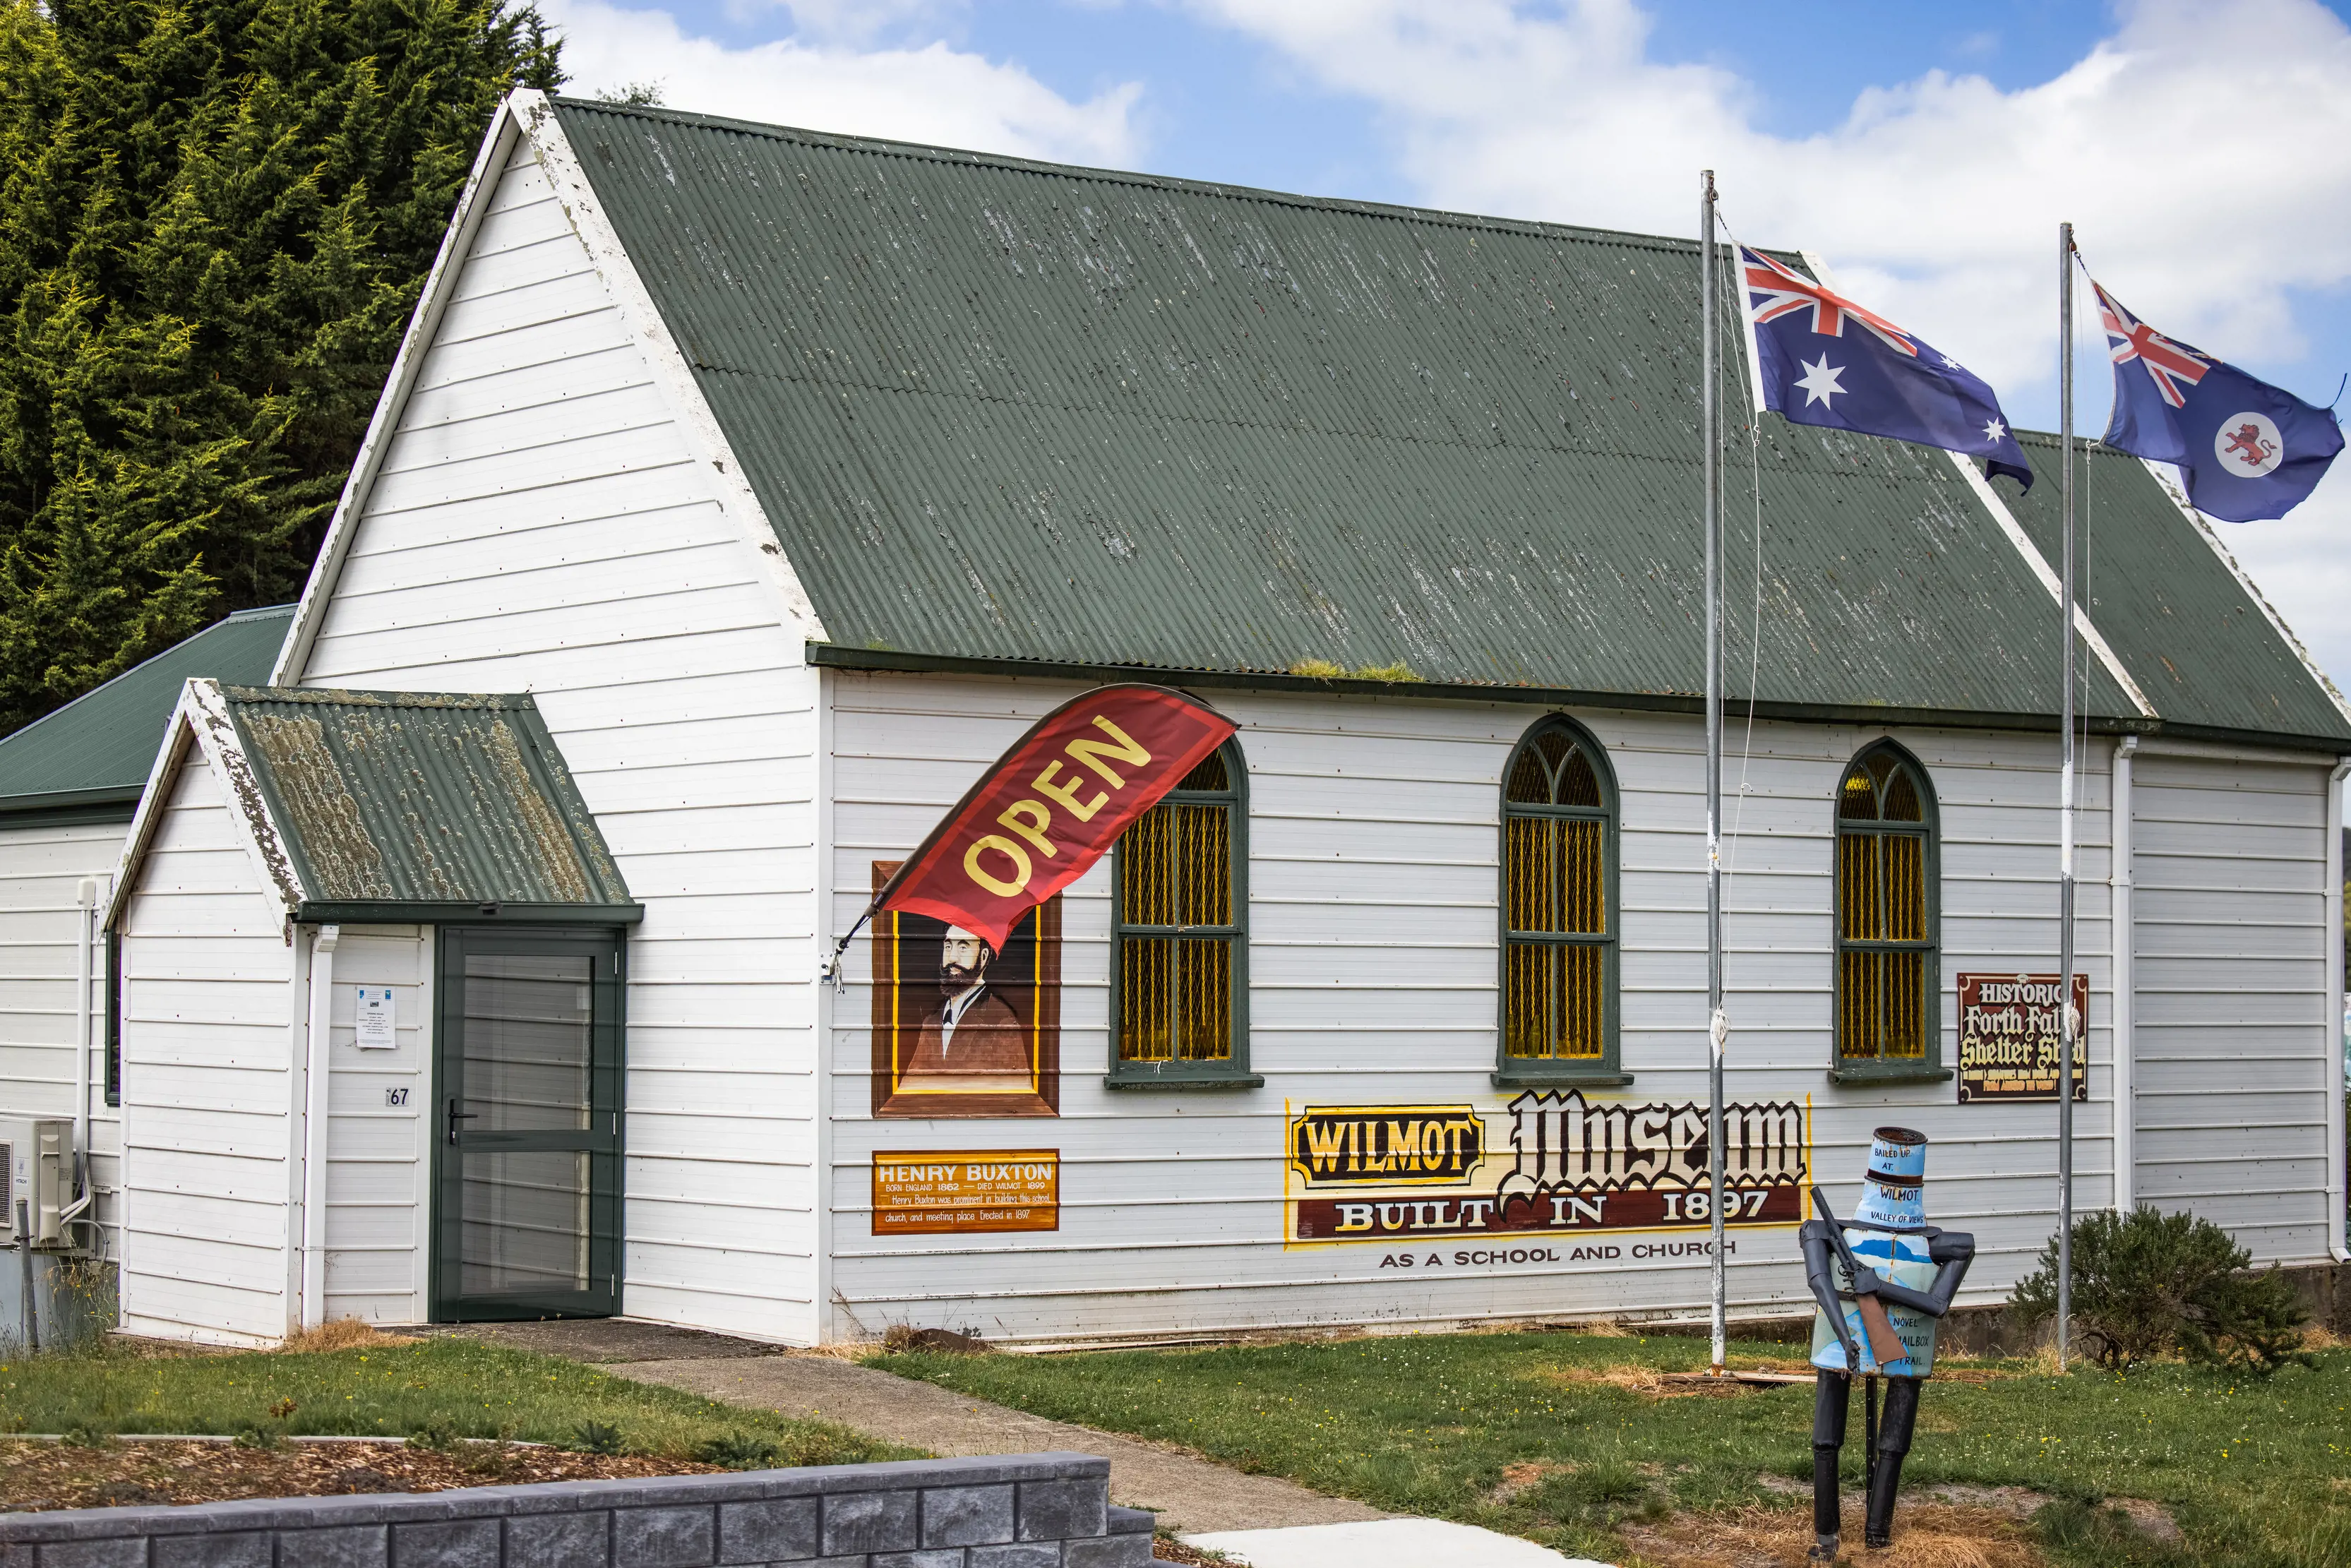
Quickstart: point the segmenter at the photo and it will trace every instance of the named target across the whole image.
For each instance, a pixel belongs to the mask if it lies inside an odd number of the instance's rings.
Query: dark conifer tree
[[[0,734],[16,727],[232,610],[286,600],[299,590],[492,110],[510,87],[558,85],[558,48],[534,9],[509,0],[0,0]]]

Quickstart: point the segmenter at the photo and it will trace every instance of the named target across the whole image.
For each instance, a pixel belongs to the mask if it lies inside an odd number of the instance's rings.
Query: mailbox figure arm
[[[1939,1269],[1931,1288],[1917,1304],[1917,1309],[1937,1319],[1946,1316],[1975,1256],[1975,1242],[1971,1233],[1929,1231],[1929,1258]]]
[[[1834,1269],[1838,1238],[1831,1223],[1815,1218],[1800,1226],[1799,1239],[1805,1265],[1807,1285],[1844,1351],[1848,1369],[1858,1370],[1862,1364],[1859,1350],[1846,1324],[1843,1304],[1839,1298]]]

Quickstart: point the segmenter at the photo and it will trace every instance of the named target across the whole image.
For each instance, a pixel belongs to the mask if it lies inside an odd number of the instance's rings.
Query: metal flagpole
[[[1724,1093],[1720,852],[1720,789],[1722,765],[1721,607],[1717,299],[1716,193],[1713,170],[1702,172],[1701,252],[1703,384],[1701,430],[1704,472],[1707,901],[1709,1092],[1708,1128],[1711,1258],[1711,1364],[1715,1375],[1724,1373],[1727,1346],[1727,1293],[1724,1221],[1725,1164],[1723,1145]]]
[[[2076,1025],[2073,1011],[2071,977],[2074,946],[2075,653],[2074,613],[2075,595],[2073,316],[2074,298],[2074,241],[2071,223],[2059,225],[2060,297],[2062,604],[2061,621],[2063,686],[2060,801],[2060,945],[2057,1004],[2061,1032],[2058,1085],[2059,1259],[2055,1351],[2060,1372],[2065,1368],[2070,1326],[2073,1194],[2074,1048]]]

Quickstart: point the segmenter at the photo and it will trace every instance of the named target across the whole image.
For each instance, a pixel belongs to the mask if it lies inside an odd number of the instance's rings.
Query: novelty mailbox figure
[[[1818,1370],[1813,1426],[1815,1546],[1811,1558],[1834,1562],[1840,1549],[1839,1456],[1844,1438],[1852,1378],[1865,1375],[1865,1544],[1887,1546],[1900,1469],[1912,1440],[1921,1381],[1931,1375],[1937,1333],[1974,1255],[1973,1237],[1926,1225],[1922,1196],[1926,1135],[1913,1130],[1887,1126],[1876,1131],[1862,1197],[1849,1226],[1837,1221],[1818,1187],[1812,1189],[1815,1216],[1799,1232],[1810,1289],[1818,1304],[1811,1360]],[[1876,1378],[1888,1378],[1883,1425],[1878,1420]]]

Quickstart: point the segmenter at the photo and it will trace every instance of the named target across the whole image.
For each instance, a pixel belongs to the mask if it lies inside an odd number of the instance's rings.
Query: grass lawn
[[[107,1343],[84,1351],[0,1360],[0,1432],[99,1435],[123,1433],[379,1435],[442,1444],[453,1438],[497,1438],[732,1464],[829,1464],[907,1458],[908,1453],[835,1426],[719,1405],[674,1389],[630,1382],[587,1365],[458,1338],[437,1337],[405,1343],[379,1339],[346,1349],[312,1354],[155,1354]]]
[[[1703,1341],[1520,1333],[1366,1338],[1174,1351],[1054,1355],[898,1354],[872,1364],[1045,1416],[1181,1444],[1249,1471],[1276,1474],[1386,1509],[1463,1520],[1613,1562],[1737,1561],[1664,1547],[1659,1531],[1759,1520],[1793,1542],[1808,1533],[1811,1388],[1797,1386],[1690,1397],[1668,1396],[1646,1374],[1702,1368]],[[2333,1350],[2264,1382],[2175,1364],[2146,1367],[2125,1377],[2085,1368],[2061,1379],[2022,1363],[1948,1363],[1998,1375],[1968,1384],[1938,1378],[1926,1391],[1904,1494],[1939,1484],[2033,1490],[2040,1498],[1997,1494],[2009,1511],[2005,1540],[1909,1560],[2164,1568],[2306,1568],[2351,1563],[2351,1351]],[[1856,1388],[1846,1452],[1845,1528],[1852,1555],[1860,1548],[1861,1397]],[[2172,1542],[2137,1528],[2107,1499],[2159,1502],[2182,1533]],[[1799,1366],[1795,1346],[1737,1343],[1731,1364]],[[1908,1518],[1923,1540],[1938,1515],[1924,1505],[1896,1515],[1897,1550]],[[1942,1513],[1949,1521],[1992,1518],[1988,1506]]]

